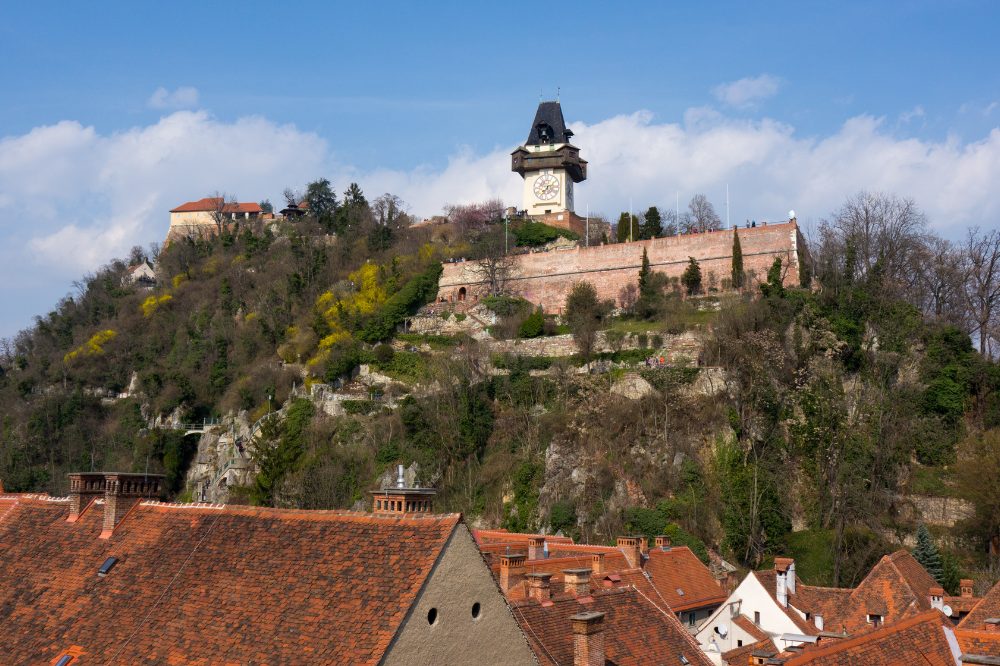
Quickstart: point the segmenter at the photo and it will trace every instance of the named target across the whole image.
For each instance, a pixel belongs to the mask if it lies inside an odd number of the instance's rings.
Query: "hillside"
[[[745,566],[757,566],[777,552],[795,553],[812,583],[850,584],[890,547],[911,538],[921,520],[930,523],[950,562],[948,586],[957,585],[959,566],[968,572],[987,566],[987,548],[998,533],[996,498],[976,486],[997,479],[1000,369],[974,350],[967,326],[942,307],[935,313],[906,281],[917,259],[867,261],[850,236],[833,228],[813,250],[817,288],[787,288],[779,263],[767,280],[724,292],[642,271],[631,298],[612,309],[596,301],[558,319],[508,295],[488,299],[474,309],[437,304],[417,311],[435,298],[442,260],[483,256],[497,225],[455,214],[446,227],[417,228],[382,199],[369,203],[357,188],[323,214],[232,230],[212,238],[176,240],[156,256],[157,285],[151,289],[123,280],[129,265],[142,259],[140,250],[84,279],[79,290],[12,342],[0,362],[0,478],[7,490],[64,492],[69,470],[164,471],[173,496],[188,500],[200,490],[189,482],[202,450],[258,423],[247,454],[254,464],[245,483],[227,489],[228,501],[315,508],[354,506],[397,461],[439,492],[438,508],[463,512],[475,522],[517,530],[560,530],[597,543],[624,532],[670,533],[704,553],[708,547]],[[966,499],[961,519],[936,522],[918,512],[924,497]],[[218,420],[203,436],[169,426]]]

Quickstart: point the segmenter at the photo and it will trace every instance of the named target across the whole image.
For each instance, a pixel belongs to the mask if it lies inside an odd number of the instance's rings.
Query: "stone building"
[[[258,203],[227,202],[221,197],[206,197],[196,201],[187,202],[171,210],[167,241],[180,237],[191,236],[210,235],[218,232],[217,220],[231,223],[235,222],[257,220],[263,211]]]

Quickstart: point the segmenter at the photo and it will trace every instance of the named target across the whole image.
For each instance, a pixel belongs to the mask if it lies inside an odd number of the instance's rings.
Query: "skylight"
[[[66,666],[71,663],[73,659],[73,655],[64,655],[56,662],[55,666]]]
[[[98,571],[98,575],[102,577],[106,575],[114,567],[118,560],[116,557],[112,556],[107,558]]]

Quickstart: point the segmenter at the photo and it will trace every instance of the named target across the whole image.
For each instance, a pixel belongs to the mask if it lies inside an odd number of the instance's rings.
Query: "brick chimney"
[[[931,587],[928,592],[930,604],[931,608],[942,610],[944,605],[943,603],[944,591],[942,587]]]
[[[67,522],[76,522],[91,502],[105,495],[106,485],[104,473],[69,473],[70,489],[69,493],[70,501],[70,510]]]
[[[639,567],[641,564],[641,552],[640,541],[638,537],[626,536],[621,536],[617,538],[616,545],[622,552],[631,567]]]
[[[127,513],[137,504],[144,499],[151,499],[160,497],[164,475],[131,474],[123,473],[109,473],[104,475],[105,485],[103,529],[100,538],[105,539],[110,538],[114,530]]]
[[[590,585],[591,569],[587,568],[569,569],[563,570],[564,578],[564,591],[578,597],[588,596],[590,593]]]
[[[647,538],[643,536],[639,538],[640,544],[640,553],[644,554],[648,554],[648,542]]]
[[[970,579],[960,579],[960,593],[961,597],[969,598],[973,597],[974,580]]]
[[[500,585],[502,590],[506,592],[514,585],[518,583],[523,575],[526,556],[521,552],[516,554],[505,554],[500,557]]]
[[[553,574],[547,573],[529,573],[526,577],[530,580],[529,597],[539,602],[549,601],[551,598],[551,587],[550,580]]]
[[[591,556],[591,569],[593,574],[600,574],[605,572],[605,553],[593,553]]]
[[[528,538],[528,549],[527,560],[545,559],[545,538],[542,536],[533,536]]]
[[[672,547],[672,540],[670,536],[664,535],[660,535],[655,537],[654,538],[654,546],[661,549],[668,550]]]
[[[605,613],[597,612],[584,612],[569,617],[572,625],[574,648],[573,666],[605,666],[605,661],[603,622]]]

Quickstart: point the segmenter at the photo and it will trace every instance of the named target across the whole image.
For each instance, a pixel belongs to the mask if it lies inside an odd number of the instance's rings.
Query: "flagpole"
[[[629,219],[629,242],[633,242],[633,230],[632,203],[632,199],[630,196]]]
[[[586,208],[586,247],[589,247],[589,201]]]

